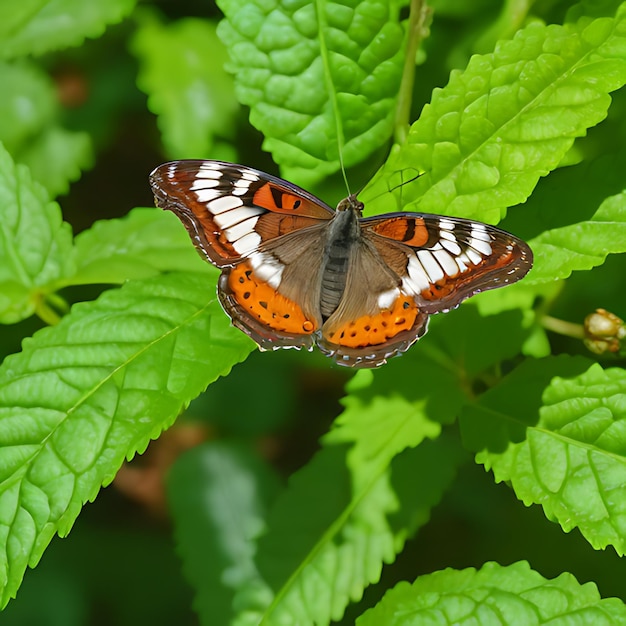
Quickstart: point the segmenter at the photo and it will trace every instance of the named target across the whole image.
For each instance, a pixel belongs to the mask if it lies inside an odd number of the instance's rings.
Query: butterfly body
[[[151,183],[158,207],[174,211],[186,227],[200,253],[222,271],[217,288],[221,304],[234,323],[264,349],[318,347],[341,365],[376,368],[392,356],[405,351],[426,331],[429,314],[450,310],[472,294],[515,282],[525,275],[532,265],[532,252],[524,242],[497,228],[468,220],[416,213],[394,213],[363,219],[363,205],[353,194],[341,202],[335,211],[301,188],[254,169],[218,161],[178,161],[158,166],[151,175]]]

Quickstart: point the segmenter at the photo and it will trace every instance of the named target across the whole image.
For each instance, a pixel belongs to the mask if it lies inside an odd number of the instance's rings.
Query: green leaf
[[[0,62],[0,83],[3,87],[3,97],[0,103],[0,140],[16,161],[30,167],[33,178],[46,187],[52,197],[68,191],[69,182],[79,179],[82,170],[88,167],[92,160],[91,140],[86,133],[66,130],[59,125],[60,111],[55,87],[49,76],[34,64],[23,61],[17,63]]]
[[[395,393],[385,395],[388,376],[379,385],[377,379],[382,372],[361,371],[349,386],[350,394],[344,401],[346,409],[336,422],[336,426],[324,439],[324,449],[304,468],[293,476],[268,517],[268,533],[260,538],[257,563],[264,580],[276,594],[272,603],[256,616],[261,623],[308,623],[325,624],[340,619],[348,603],[360,599],[365,586],[379,580],[383,564],[392,562],[408,538],[428,520],[431,507],[438,501],[451,480],[461,456],[457,447],[445,439],[430,443],[424,439],[439,437],[440,425],[428,418],[441,407],[433,407],[424,393],[415,393],[415,372],[411,370],[412,385],[398,388]],[[432,366],[422,383],[424,391],[439,372]],[[416,483],[415,477],[428,474],[429,481]],[[446,401],[456,395],[450,389]]]
[[[91,166],[94,158],[90,136],[84,132],[75,132],[53,125],[47,129],[38,137],[17,154],[18,161],[28,166],[34,179],[44,186],[52,197],[67,193],[69,189],[69,183],[79,179],[83,171]]]
[[[263,611],[258,609],[254,620],[245,623],[275,624],[279,623],[326,624],[341,618],[349,601],[359,601],[366,585],[379,581],[383,564],[393,562],[407,539],[429,519],[431,508],[438,502],[453,478],[461,453],[450,441],[425,442],[416,448],[406,450],[394,458],[390,465],[384,467],[384,457],[349,471],[351,453],[343,446],[328,446],[304,468],[293,476],[285,493],[279,498],[268,519],[268,534],[260,538],[257,562],[264,579],[276,594],[272,603]],[[415,477],[429,475],[429,480],[416,483]],[[372,473],[373,466],[379,464],[377,473]]]
[[[51,123],[57,112],[56,96],[52,82],[41,69],[34,64],[23,61],[19,63],[12,63],[0,62],[0,80],[3,87],[3,96],[0,100],[0,139],[9,152],[14,153],[33,136],[40,132],[42,128]]]
[[[74,273],[74,262],[71,227],[62,221],[61,211],[56,203],[50,202],[44,189],[31,179],[28,169],[22,165],[15,165],[10,156],[0,144],[0,323],[13,323],[29,316],[34,312],[40,299],[50,290],[53,283]]]
[[[137,208],[122,218],[98,221],[92,227],[76,236],[75,241],[77,270],[75,274],[67,279],[63,284],[118,284],[130,279],[148,278],[164,271],[209,272],[216,276],[217,272],[198,255],[181,223],[172,213],[148,208]]]
[[[460,425],[465,447],[473,451],[479,452],[486,449],[494,453],[505,451],[511,442],[524,441],[529,429],[537,426],[543,393],[555,376],[576,376],[589,367],[591,361],[581,357],[574,358],[564,355],[537,360],[527,359],[497,384],[493,386],[474,401],[466,404],[460,416]]]
[[[556,168],[577,137],[584,135],[587,129],[604,119],[611,100],[608,94],[626,83],[626,8],[621,6],[615,18],[582,19],[575,24],[545,26],[535,21],[519,32],[512,40],[500,42],[493,54],[472,56],[466,70],[452,72],[448,86],[434,92],[431,103],[425,106],[419,120],[413,124],[407,142],[396,151],[361,196],[371,213],[388,211],[390,188],[399,209],[462,216],[497,223],[506,212],[506,207],[526,201],[540,177]],[[399,187],[400,183],[415,177],[419,173],[419,178]]]
[[[79,304],[56,326],[40,331],[24,343],[23,352],[6,358],[0,369],[0,584],[3,606],[16,592],[27,565],[34,566],[54,534],[67,535],[84,502],[94,499],[101,486],[110,483],[124,459],[144,450],[149,441],[172,423],[181,409],[219,376],[226,375],[232,366],[243,359],[254,346],[244,335],[230,326],[217,301],[210,281],[200,274],[172,274],[141,282],[130,282],[120,289],[107,292],[94,303]]]
[[[158,116],[158,122],[166,152],[170,158],[215,158],[215,142],[220,139],[233,139],[235,132],[236,121],[240,106],[235,97],[233,79],[223,68],[227,58],[226,50],[217,37],[215,25],[205,20],[189,18],[164,26],[149,14],[142,13],[143,18],[132,42],[132,48],[140,63],[138,82],[140,87],[148,96],[148,104],[151,111]]]
[[[526,431],[523,437],[511,437],[516,442],[504,449],[493,446],[478,455],[477,460],[493,471],[496,481],[508,481],[525,505],[541,504],[548,519],[557,521],[567,533],[576,526],[593,547],[597,549],[612,545],[621,556],[626,551],[626,520],[623,513],[626,476],[626,371],[616,368],[605,370],[595,363],[582,373],[578,373],[585,360],[561,359],[570,371],[554,367],[556,360],[541,361],[533,368],[528,364],[523,366],[525,374],[545,383],[551,368],[554,377],[544,387],[540,407],[537,415],[537,393],[542,390],[539,382],[533,390],[520,374],[506,384],[487,393],[466,419],[470,421],[499,417],[510,421],[526,419]]]
[[[563,227],[549,230],[529,242],[535,254],[535,264],[527,278],[530,283],[552,282],[557,279],[567,278],[574,271],[590,269],[603,263],[608,254],[626,252],[626,191],[605,200],[589,220]]]
[[[590,269],[605,262],[607,254],[626,252],[626,247],[623,243],[626,218],[623,171],[626,166],[626,150],[620,148],[617,152],[606,154],[575,166],[560,169],[541,181],[521,212],[519,207],[509,213],[505,227],[527,239],[535,254],[534,267],[522,284],[526,285],[541,284],[568,277],[572,271]]]
[[[411,626],[415,624],[500,626],[506,624],[572,623],[591,626],[617,624],[626,621],[626,607],[616,598],[602,599],[594,583],[579,584],[571,574],[565,573],[550,581],[531,569],[527,562],[518,562],[506,567],[490,561],[479,570],[472,568],[461,570],[448,569],[418,578],[413,584],[402,582],[386,593],[377,606],[365,612],[356,622],[357,626]]]
[[[80,0],[28,0],[19,4],[6,2],[0,9],[0,57],[9,58],[31,54],[37,55],[50,51],[78,45],[87,37],[97,37],[103,33],[107,25],[117,23],[130,13],[134,7],[136,0],[91,0],[87,3]]]
[[[360,162],[390,139],[393,128],[395,105],[402,71],[404,34],[399,22],[399,4],[367,0],[347,4],[307,3],[267,3],[260,0],[220,0],[218,4],[227,18],[219,24],[218,34],[228,47],[236,80],[237,93],[241,102],[251,107],[250,122],[265,135],[264,147],[283,168],[283,173],[294,179],[319,178],[338,169],[338,148],[342,148],[344,161],[347,166]]]
[[[255,539],[265,526],[266,509],[279,490],[278,477],[248,447],[222,441],[209,443],[191,450],[178,459],[169,475],[168,484],[168,496],[175,525],[175,534],[187,577],[196,590],[195,607],[203,624],[228,624],[233,616],[233,602],[236,590],[248,583],[255,583],[260,579],[254,563]]]

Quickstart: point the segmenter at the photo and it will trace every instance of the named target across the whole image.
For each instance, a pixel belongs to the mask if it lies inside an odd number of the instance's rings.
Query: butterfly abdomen
[[[347,210],[335,213],[329,230],[324,251],[324,262],[321,279],[320,292],[320,309],[323,319],[327,319],[338,307],[345,290],[350,261],[350,256],[354,243],[359,239],[360,231],[358,216],[352,211]]]

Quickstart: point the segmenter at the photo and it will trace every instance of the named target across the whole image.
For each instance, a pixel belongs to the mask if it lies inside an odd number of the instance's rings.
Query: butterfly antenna
[[[395,186],[391,187],[388,191],[390,193],[400,188],[400,189],[406,185],[411,183],[412,182],[413,182],[419,178],[425,173],[423,172],[418,172],[418,173],[407,180],[403,180]]]
[[[343,133],[340,134],[340,126],[338,121],[337,123],[337,127],[338,149],[338,158],[340,165],[340,167],[346,188],[348,192],[348,195],[351,195],[351,192],[346,173],[345,168],[343,157]]]

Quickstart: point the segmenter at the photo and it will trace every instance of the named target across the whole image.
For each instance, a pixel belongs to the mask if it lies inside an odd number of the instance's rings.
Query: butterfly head
[[[339,202],[336,209],[338,212],[345,211],[351,211],[356,214],[357,217],[361,217],[364,206],[362,202],[357,199],[356,194],[350,194],[349,196]]]

